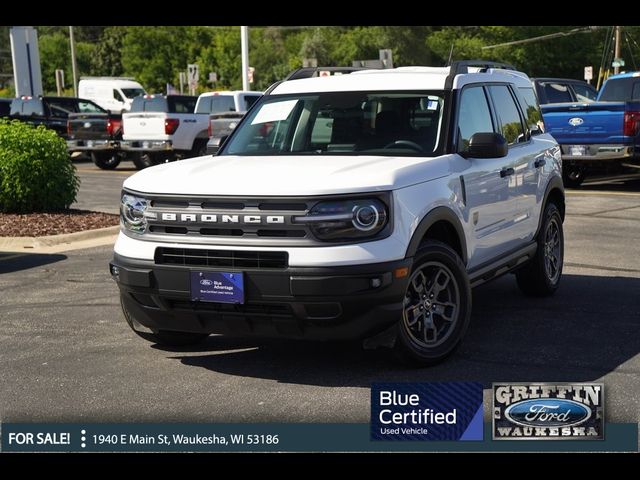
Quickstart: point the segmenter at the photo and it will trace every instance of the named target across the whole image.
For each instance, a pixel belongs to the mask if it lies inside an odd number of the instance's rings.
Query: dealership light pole
[[[245,91],[249,90],[249,80],[248,75],[249,71],[248,44],[248,26],[241,26],[241,49],[242,71],[242,87]]]
[[[74,39],[73,26],[69,26],[70,43],[71,49],[72,71],[73,82],[74,96],[77,97],[78,95],[77,89],[78,85],[77,80],[77,66],[76,61],[75,44]]]

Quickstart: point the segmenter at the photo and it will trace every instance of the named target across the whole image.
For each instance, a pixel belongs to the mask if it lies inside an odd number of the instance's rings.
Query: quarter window
[[[514,144],[526,140],[520,115],[514,99],[509,89],[506,85],[494,85],[489,87],[495,108],[499,126],[499,131],[506,139],[509,144]]]

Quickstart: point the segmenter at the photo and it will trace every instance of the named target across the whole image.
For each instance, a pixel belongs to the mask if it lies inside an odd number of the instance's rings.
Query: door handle
[[[500,171],[500,175],[502,179],[503,178],[514,174],[515,172],[514,168],[504,168]]]
[[[539,168],[545,165],[546,164],[546,160],[543,158],[539,158],[541,159],[538,159],[534,162],[534,166],[535,168]]]

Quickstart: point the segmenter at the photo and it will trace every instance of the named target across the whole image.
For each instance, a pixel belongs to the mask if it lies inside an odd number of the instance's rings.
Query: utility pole
[[[73,85],[74,95],[76,98],[78,94],[77,87],[78,89],[77,76],[77,66],[76,61],[75,44],[74,39],[73,26],[69,26],[70,41],[71,51],[72,69]]]
[[[615,41],[614,60],[616,63],[614,67],[614,74],[618,74],[620,69],[619,63],[616,60],[620,58],[621,52],[621,27],[616,25],[615,30]]]
[[[241,49],[242,71],[242,84],[245,91],[249,90],[249,83],[248,72],[249,68],[248,41],[248,26],[241,26]]]

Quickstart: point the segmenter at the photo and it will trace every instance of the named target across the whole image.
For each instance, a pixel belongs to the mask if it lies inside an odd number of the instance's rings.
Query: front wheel
[[[159,345],[177,347],[194,345],[201,342],[210,335],[204,334],[188,332],[183,332],[160,330],[149,332],[144,332],[139,330],[139,323],[127,309],[121,297],[121,306],[126,322],[134,333],[144,339]]]
[[[122,159],[122,155],[120,152],[112,151],[105,152],[92,152],[91,156],[93,163],[101,169],[112,170],[116,168],[120,163]]]
[[[458,347],[469,323],[472,303],[471,289],[465,267],[457,253],[447,245],[438,241],[428,241],[423,244],[416,255],[405,294],[402,317],[399,321],[394,349],[399,358],[406,363],[416,366],[434,365],[442,361]]]
[[[537,237],[537,251],[530,263],[516,272],[517,285],[525,294],[535,296],[548,296],[554,294],[559,285],[563,267],[564,241],[562,219],[558,207],[553,203],[548,203],[543,213],[543,223]]]
[[[567,166],[563,168],[563,182],[566,187],[575,188],[579,187],[584,181],[586,176],[586,172],[585,168],[571,165],[567,165]]]

